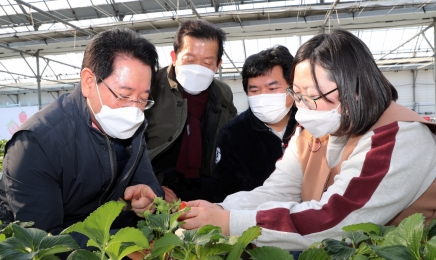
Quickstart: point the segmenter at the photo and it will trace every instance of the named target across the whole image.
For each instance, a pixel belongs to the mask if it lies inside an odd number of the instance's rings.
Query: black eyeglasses
[[[124,107],[128,107],[133,106],[134,103],[137,103],[138,108],[142,110],[146,110],[150,108],[154,105],[155,101],[151,100],[148,99],[149,95],[151,98],[151,94],[147,95],[147,93],[142,93],[138,98],[138,100],[133,100],[131,97],[122,95],[115,92],[99,77],[99,78],[113,95],[116,99],[115,103],[119,106]],[[143,95],[143,98],[141,98],[141,95]]]
[[[328,95],[337,90],[339,89],[337,88],[336,88],[326,93],[319,96],[320,97],[313,98],[307,95],[301,95],[297,94],[290,88],[288,88],[287,91],[295,101],[295,102],[300,103],[301,101],[311,110],[315,110],[317,109],[317,105],[316,100],[317,100]]]

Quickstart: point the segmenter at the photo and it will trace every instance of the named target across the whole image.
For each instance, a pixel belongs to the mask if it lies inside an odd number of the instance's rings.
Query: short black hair
[[[293,68],[291,72],[291,81],[294,81],[295,66],[303,61],[308,60],[311,66],[312,76],[316,84],[319,94],[322,95],[315,72],[315,66],[318,65],[325,69],[328,75],[329,79],[337,84],[340,102],[341,102],[341,124],[335,135],[341,136],[350,134],[359,135],[366,133],[378,120],[383,113],[392,102],[398,98],[398,93],[392,85],[385,77],[379,69],[369,49],[364,42],[350,32],[341,29],[337,29],[329,33],[316,35],[300,47],[295,56]],[[323,98],[328,102],[332,102],[325,95]]]
[[[87,68],[91,69],[97,76],[97,83],[101,82],[100,78],[104,80],[112,74],[114,67],[114,60],[119,55],[126,55],[139,60],[146,65],[150,66],[152,74],[151,83],[153,86],[155,83],[156,71],[159,69],[158,56],[155,46],[136,32],[128,28],[112,28],[99,33],[89,42],[85,50],[82,65],[82,69]]]
[[[206,21],[198,19],[199,20],[187,20],[181,23],[177,31],[175,36],[173,45],[175,54],[178,54],[183,47],[183,38],[186,36],[190,36],[197,39],[204,40],[215,41],[218,43],[217,64],[220,62],[224,51],[224,43],[226,40],[226,36],[225,32],[221,29]]]
[[[249,56],[246,60],[243,66],[242,73],[243,88],[246,93],[248,93],[248,79],[260,76],[263,76],[270,72],[275,66],[281,66],[283,73],[283,77],[290,86],[291,84],[290,75],[294,58],[286,47],[281,45],[275,45],[275,46],[262,51],[256,54]]]

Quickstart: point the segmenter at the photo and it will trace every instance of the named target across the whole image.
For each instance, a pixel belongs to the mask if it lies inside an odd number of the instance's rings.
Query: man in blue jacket
[[[244,64],[242,73],[244,90],[248,96],[249,108],[231,121],[221,129],[217,141],[215,163],[213,169],[214,190],[213,194],[215,202],[222,202],[227,195],[240,191],[249,191],[261,185],[268,178],[275,168],[275,162],[281,157],[297,123],[295,119],[296,108],[293,104],[293,99],[288,95],[286,89],[292,84],[289,80],[293,61],[293,57],[285,46],[278,45],[272,48],[262,51],[247,58]]]
[[[93,38],[86,48],[83,59],[80,84],[69,94],[65,94],[27,120],[7,143],[3,165],[3,176],[0,183],[0,219],[5,223],[16,220],[23,221],[33,221],[35,227],[57,235],[64,229],[77,222],[82,221],[98,207],[108,201],[122,199],[129,202],[132,210],[123,212],[113,229],[128,225],[135,225],[137,214],[144,211],[156,196],[163,196],[164,192],[155,178],[147,152],[144,134],[147,123],[144,119],[143,111],[153,106],[149,87],[154,83],[158,59],[155,47],[148,41],[130,29],[115,29],[101,32]],[[78,234],[73,235],[83,248],[86,244],[86,240]]]

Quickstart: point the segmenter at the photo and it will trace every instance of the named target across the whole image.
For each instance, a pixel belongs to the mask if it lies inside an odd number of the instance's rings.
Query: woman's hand
[[[186,202],[187,206],[191,207],[191,210],[181,215],[181,216],[178,218],[186,223],[182,225],[182,228],[190,230],[198,228],[208,224],[220,227],[224,235],[229,235],[229,223],[230,211],[224,210],[221,206],[202,200],[197,200],[195,201]]]

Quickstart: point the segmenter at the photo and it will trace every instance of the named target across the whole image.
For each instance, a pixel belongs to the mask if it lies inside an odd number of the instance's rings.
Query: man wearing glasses
[[[112,228],[120,228],[127,225],[135,225],[137,220],[136,213],[143,212],[156,196],[163,196],[164,192],[158,183],[152,169],[143,135],[147,124],[144,120],[144,110],[149,109],[155,102],[151,100],[150,87],[153,83],[158,65],[158,56],[154,46],[132,30],[116,28],[100,33],[93,38],[86,48],[83,59],[80,84],[69,94],[65,94],[27,120],[6,145],[2,179],[0,183],[0,218],[4,224],[15,220],[24,221],[33,221],[36,228],[42,229],[55,235],[76,222],[83,220],[98,207],[108,201],[122,199],[129,202],[132,210],[123,212]],[[86,240],[78,234],[72,234],[83,248],[86,244]]]

